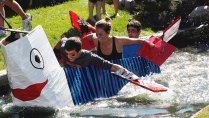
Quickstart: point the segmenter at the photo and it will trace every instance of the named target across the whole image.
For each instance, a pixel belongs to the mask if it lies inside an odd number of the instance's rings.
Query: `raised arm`
[[[139,38],[135,38],[123,37],[116,37],[121,44],[124,45],[137,44],[142,44],[142,42],[145,41]]]
[[[146,40],[142,40],[141,38],[136,38],[122,37],[116,37],[117,40],[121,47],[122,46],[123,47],[125,45],[137,44],[141,44]],[[152,47],[155,45],[153,43],[149,43],[151,48]]]
[[[90,34],[89,34],[82,38],[85,40],[92,41],[93,41],[95,46],[97,46],[98,40],[96,36],[96,33],[92,33]]]
[[[110,69],[111,71],[112,72],[117,75],[123,77],[129,78],[130,79],[134,79],[132,80],[137,79],[139,79],[139,77],[126,69],[120,65],[116,64],[114,64],[106,60],[105,60],[97,55],[95,54],[91,54],[91,60],[88,61],[90,61],[90,65],[95,65],[101,67],[101,68]]]

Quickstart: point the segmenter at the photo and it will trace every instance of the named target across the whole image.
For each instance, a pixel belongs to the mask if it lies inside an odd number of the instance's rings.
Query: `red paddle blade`
[[[138,79],[136,80],[131,80],[128,78],[126,78],[123,76],[118,75],[113,72],[110,72],[113,74],[120,77],[121,78],[126,80],[130,82],[135,85],[139,86],[145,89],[149,90],[153,92],[163,92],[167,91],[167,87],[164,86],[153,81],[143,80]]]
[[[139,86],[144,88],[145,89],[149,90],[153,92],[163,92],[167,91],[167,87],[164,86],[155,82],[150,81],[146,80],[140,80],[142,81],[138,80],[133,80],[135,81],[129,81],[132,83]]]

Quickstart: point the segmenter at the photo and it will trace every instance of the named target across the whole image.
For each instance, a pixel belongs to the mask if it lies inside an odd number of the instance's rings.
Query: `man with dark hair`
[[[128,37],[133,38],[139,38],[139,36],[141,32],[141,23],[138,21],[134,19],[132,19],[128,22],[127,27]]]
[[[87,50],[81,49],[81,46],[82,44],[79,37],[73,37],[69,38],[63,38],[62,41],[61,47],[64,51],[65,60],[67,65],[72,66],[78,66],[85,67],[91,65],[93,65],[98,66],[102,68],[111,70],[113,72],[117,75],[122,76],[126,78],[133,79],[131,80],[139,79],[139,77],[121,66],[117,64],[114,64],[106,60],[105,60],[97,55]]]

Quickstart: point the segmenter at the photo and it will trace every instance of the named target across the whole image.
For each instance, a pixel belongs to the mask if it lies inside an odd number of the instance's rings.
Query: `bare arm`
[[[98,40],[95,33],[90,33],[92,34],[89,34],[82,38],[85,38],[85,40],[93,41],[95,46],[97,47]]]
[[[119,76],[131,79],[139,79],[139,77],[126,69],[123,67],[117,64],[114,64],[106,60],[105,60],[97,55],[92,53],[89,53],[90,58],[85,58],[85,62],[84,63],[86,62],[88,63],[85,65],[94,65],[98,66],[102,68],[110,69],[115,74]],[[79,62],[81,63],[83,64],[83,62]],[[86,61],[90,61],[88,62]]]
[[[140,38],[136,38],[122,37],[118,37],[115,39],[119,39],[117,40],[121,47],[122,46],[123,47],[125,45],[137,44],[141,44],[145,41]],[[150,43],[150,47],[153,47],[155,45],[152,43]]]
[[[138,44],[142,44],[143,41],[145,41],[139,38],[135,38],[123,37],[117,37],[115,38],[119,40],[118,41],[121,45],[125,45]]]

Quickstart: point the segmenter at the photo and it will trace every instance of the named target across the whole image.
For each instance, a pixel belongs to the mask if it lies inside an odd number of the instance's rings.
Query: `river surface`
[[[0,97],[0,117],[10,117],[14,118],[25,117],[45,117],[50,118],[87,117],[130,117],[153,118],[171,118],[169,117],[178,118],[192,117],[191,116],[205,106],[209,104],[209,52],[205,49],[209,46],[204,46],[202,46],[206,48],[187,47],[189,48],[180,49],[174,52],[161,67],[161,74],[154,74],[148,77],[144,77],[141,79],[147,79],[151,81],[155,81],[164,85],[168,87],[168,91],[160,93],[154,93],[133,85],[132,84],[128,84],[121,90],[119,95],[108,99],[100,99],[94,102],[79,106],[57,110],[49,108],[22,108],[13,106],[12,104],[10,95],[4,95]],[[150,101],[140,102],[137,98],[141,96],[146,96]]]

